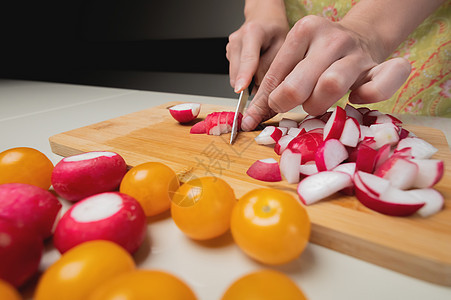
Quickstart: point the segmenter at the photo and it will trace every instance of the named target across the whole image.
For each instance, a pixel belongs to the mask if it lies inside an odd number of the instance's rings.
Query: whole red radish
[[[122,193],[114,192],[108,192],[95,195],[87,198],[75,204],[66,212],[57,225],[54,236],[54,246],[62,253],[83,242],[94,240],[108,240],[118,244],[131,253],[135,252],[141,245],[145,237],[147,224],[144,212],[140,204],[132,197]]]
[[[123,158],[117,153],[105,151],[95,151],[67,157],[62,159],[55,167],[52,174],[52,184],[55,191],[66,200],[74,202],[95,194],[116,190],[118,188],[123,177],[127,171],[127,165]]]
[[[47,238],[51,236],[54,225],[58,221],[58,216],[62,206],[56,197],[50,192],[34,185],[18,183],[4,184],[0,186],[0,217],[10,221],[20,228],[26,231],[34,231],[43,239]]]
[[[199,114],[201,106],[201,104],[197,103],[184,103],[176,105],[175,105],[169,108],[169,111],[172,117],[176,120],[181,123],[186,123],[191,121],[195,119]]]
[[[16,225],[0,217],[0,278],[8,282],[16,287],[20,287],[37,272],[43,251],[43,242],[41,237],[33,231],[25,230],[16,226]]]

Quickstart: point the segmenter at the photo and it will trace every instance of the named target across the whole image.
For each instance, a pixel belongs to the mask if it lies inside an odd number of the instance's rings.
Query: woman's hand
[[[276,1],[272,0],[257,1],[253,0],[247,0],[245,8],[245,22],[240,28],[229,36],[229,42],[226,48],[226,55],[229,62],[229,67],[230,83],[236,93],[240,92],[249,85],[253,77],[255,81],[255,87],[258,88],[271,63],[282,45],[289,30],[289,26],[286,16],[283,0]]]
[[[344,24],[333,22],[319,16],[307,16],[297,22],[287,36],[283,45],[280,49],[265,76],[258,91],[246,112],[242,124],[243,130],[252,130],[262,121],[278,113],[285,112],[299,105],[303,105],[304,110],[309,114],[318,115],[324,112],[351,89],[350,102],[362,104],[381,101],[389,98],[404,83],[410,72],[410,63],[402,57],[383,62],[386,55],[384,46],[375,39],[360,34],[358,30],[353,30]]]

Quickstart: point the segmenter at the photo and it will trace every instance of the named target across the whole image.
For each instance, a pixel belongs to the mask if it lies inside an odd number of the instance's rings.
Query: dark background
[[[39,80],[60,82],[137,88],[119,79],[114,80],[112,74],[133,72],[135,79],[138,73],[146,79],[146,74],[155,72],[224,75],[228,75],[228,63],[224,53],[228,35],[239,27],[243,20],[242,12],[244,1],[236,0],[171,0],[161,1],[127,0],[99,0],[85,1],[64,0],[59,1],[18,1],[0,6],[1,37],[0,77],[5,78]],[[141,80],[139,88],[146,89],[145,80]],[[156,89],[150,84],[148,89]]]

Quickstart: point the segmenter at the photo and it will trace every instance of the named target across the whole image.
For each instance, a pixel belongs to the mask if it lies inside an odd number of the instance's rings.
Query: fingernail
[[[234,89],[235,93],[237,93],[241,92],[244,88],[244,84],[245,84],[244,80],[239,79],[235,84],[235,88]]]
[[[256,127],[257,123],[255,120],[255,119],[248,115],[247,115],[242,119],[241,128],[244,131],[250,131],[254,129]]]

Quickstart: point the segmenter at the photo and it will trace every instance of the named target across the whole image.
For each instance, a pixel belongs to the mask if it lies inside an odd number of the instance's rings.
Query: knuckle
[[[350,87],[346,86],[345,78],[341,75],[335,72],[331,71],[328,72],[324,73],[321,77],[318,83],[318,88],[323,90],[327,95],[344,95]]]

